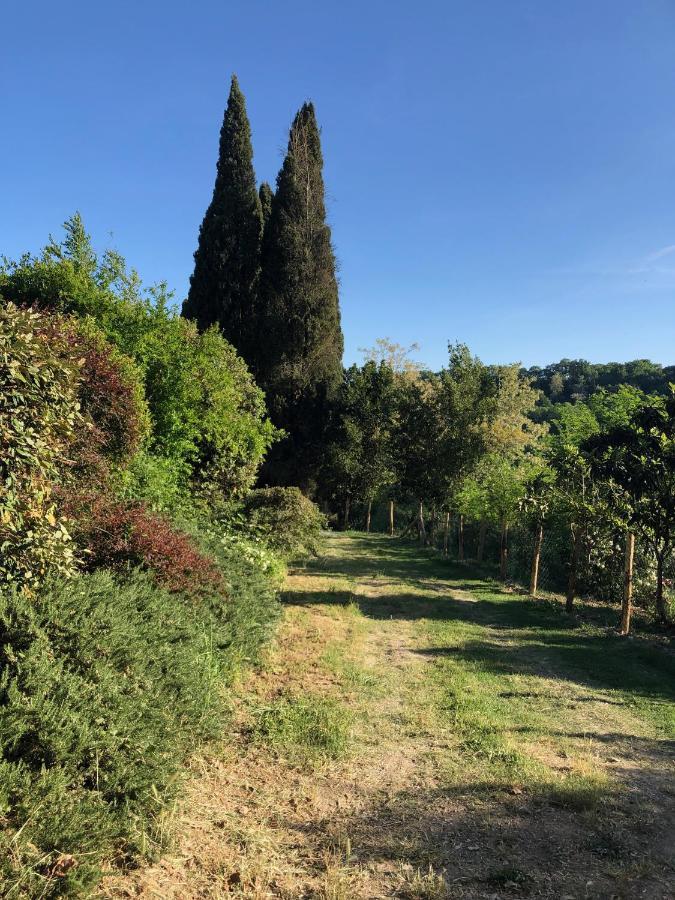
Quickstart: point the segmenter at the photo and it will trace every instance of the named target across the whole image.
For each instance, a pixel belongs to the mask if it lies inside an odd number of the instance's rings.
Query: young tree
[[[348,509],[354,499],[367,504],[366,530],[369,530],[372,504],[395,484],[396,470],[393,437],[398,415],[398,391],[394,372],[385,363],[366,362],[363,367],[353,366],[346,370],[343,386],[336,408],[329,443],[327,470],[324,474],[326,483],[332,483],[334,496],[343,498],[345,505],[345,527],[348,523]]]
[[[456,503],[461,513],[479,521],[490,522],[500,529],[500,580],[506,580],[508,553],[508,532],[517,519],[530,483],[536,476],[540,467],[538,463],[525,457],[511,458],[491,451],[481,459],[476,468],[463,482],[457,494]]]
[[[278,446],[267,469],[267,479],[280,483],[294,483],[310,491],[318,469],[329,404],[339,389],[342,379],[343,336],[341,331],[335,259],[326,217],[320,136],[313,105],[306,102],[295,117],[290,132],[287,154],[280,172],[263,243],[261,289],[261,322],[253,360],[253,368],[265,390],[273,421],[287,432],[288,438]]]
[[[372,361],[378,363],[385,363],[399,377],[403,376],[413,379],[419,376],[424,367],[410,355],[420,350],[418,343],[413,343],[407,348],[385,337],[376,339],[374,347],[368,348],[358,348],[363,355],[365,362]]]
[[[627,514],[629,530],[636,529],[653,552],[656,562],[656,609],[659,619],[664,623],[669,622],[669,612],[664,590],[664,568],[675,543],[675,389],[671,389],[671,396],[666,400],[653,398],[633,412],[627,424],[617,426],[588,440],[583,447],[591,456],[594,471],[606,479],[619,491],[614,496],[615,506],[619,506]]]
[[[256,333],[255,300],[260,261],[260,245],[262,229],[262,212],[254,175],[250,128],[243,95],[234,75],[221,131],[217,173],[212,199],[202,222],[188,297],[183,306],[182,315],[195,321],[201,331],[215,323],[247,362],[251,363],[251,342]]]
[[[449,346],[449,365],[437,374],[423,372],[414,376],[404,373],[401,379],[401,400],[400,423],[397,433],[397,451],[400,467],[402,493],[415,500],[418,508],[418,529],[421,538],[425,539],[424,506],[449,509],[452,505],[455,492],[464,476],[471,471],[486,449],[486,424],[493,408],[497,388],[488,368],[472,355],[466,346],[458,344]]]

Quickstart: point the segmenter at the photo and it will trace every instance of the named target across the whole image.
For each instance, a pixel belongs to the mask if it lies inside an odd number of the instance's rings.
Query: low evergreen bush
[[[227,685],[242,662],[254,660],[274,621],[277,606],[269,578],[245,561],[222,552],[224,591],[202,602],[190,602],[184,595],[159,588],[148,574],[133,572],[123,580],[106,571],[54,582],[31,599],[16,589],[0,597],[0,895],[43,897],[89,895],[103,860],[127,861],[158,846],[157,816],[175,792],[178,773],[187,753],[202,741],[215,737],[227,716]]]

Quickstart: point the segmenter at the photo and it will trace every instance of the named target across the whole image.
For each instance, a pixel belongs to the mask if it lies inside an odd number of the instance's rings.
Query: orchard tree
[[[396,464],[393,439],[398,417],[398,390],[394,371],[383,362],[378,365],[371,361],[360,367],[354,365],[346,370],[344,381],[337,407],[328,453],[329,463],[326,480],[333,483],[334,493],[344,498],[344,526],[348,527],[350,506],[353,498],[367,505],[366,530],[370,529],[372,503],[393,487],[396,481]]]
[[[659,619],[665,623],[669,621],[669,611],[664,589],[664,569],[675,543],[675,392],[671,387],[671,395],[665,400],[653,398],[634,411],[627,424],[619,425],[588,440],[584,447],[591,456],[593,469],[619,490],[614,502],[627,514],[629,526],[637,530],[654,555],[656,563],[656,609]]]
[[[400,424],[397,439],[402,491],[416,500],[418,508],[418,527],[421,539],[425,539],[424,504],[430,504],[435,508],[451,508],[456,491],[464,475],[471,471],[486,449],[486,424],[490,417],[496,394],[496,387],[488,369],[463,344],[449,346],[449,365],[438,374],[424,373],[405,381],[401,394]]]
[[[598,391],[588,401],[560,404],[556,410],[547,444],[547,458],[556,477],[550,493],[552,517],[567,523],[570,535],[570,555],[568,568],[567,609],[572,611],[578,584],[582,550],[596,547],[622,527],[616,514],[617,507],[608,488],[607,479],[596,466],[592,466],[587,449],[594,441],[615,428],[627,426],[635,410],[640,408],[645,397],[639,390],[625,385],[614,392]]]

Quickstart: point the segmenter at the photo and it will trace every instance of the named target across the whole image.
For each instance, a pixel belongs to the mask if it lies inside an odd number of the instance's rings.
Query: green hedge
[[[137,572],[122,582],[106,572],[55,582],[31,599],[17,591],[0,596],[0,895],[35,897],[75,896],[92,891],[103,860],[127,861],[158,846],[157,816],[175,791],[178,773],[187,753],[198,743],[215,737],[226,718],[227,685],[243,659],[254,660],[274,621],[278,609],[269,579],[244,560],[223,557],[230,596],[199,604],[157,588],[149,577]]]

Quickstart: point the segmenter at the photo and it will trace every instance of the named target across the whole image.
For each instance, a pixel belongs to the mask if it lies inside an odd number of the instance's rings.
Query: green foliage
[[[263,223],[261,204],[256,187],[250,127],[243,97],[236,76],[233,76],[221,132],[217,173],[212,200],[202,222],[188,297],[183,307],[183,315],[196,321],[201,331],[216,323],[224,335],[248,362],[255,358],[252,344],[256,340],[255,301],[260,261],[260,245]]]
[[[50,341],[45,334],[45,318],[34,311],[18,309],[13,303],[0,306],[0,581],[28,585],[35,584],[49,572],[72,573],[74,566],[73,548],[66,525],[58,517],[53,495],[53,484],[63,466],[66,452],[83,421],[78,402],[80,364],[62,340]]]
[[[261,317],[255,362],[251,359],[252,369],[265,389],[272,420],[289,435],[272,455],[267,475],[273,482],[311,488],[320,461],[328,402],[334,396],[341,382],[343,342],[338,302],[338,290],[330,229],[326,221],[320,136],[313,105],[306,102],[296,116],[291,127],[287,154],[277,180],[277,187],[263,241],[260,301]]]
[[[437,376],[427,372],[416,378],[408,378],[403,383],[399,428],[397,435],[397,450],[401,467],[401,489],[404,494],[429,502],[444,504],[449,503],[464,475],[471,471],[486,449],[486,424],[493,415],[497,386],[490,370],[462,344],[449,347],[449,364]]]
[[[25,253],[18,261],[3,260],[3,266],[0,272],[0,292],[6,300],[19,305],[37,305],[54,311],[92,317],[102,324],[113,313],[117,302],[134,305],[140,301],[140,279],[135,271],[128,272],[123,258],[114,250],[107,250],[99,261],[93,250],[79,213],[75,213],[64,225],[64,240],[58,244],[52,237],[38,258]]]
[[[215,736],[225,720],[226,700],[223,689],[243,661],[254,659],[278,612],[269,579],[240,557],[221,548],[220,559],[229,587],[228,594],[207,604],[187,603],[182,596],[158,589],[148,577],[135,573],[124,583],[103,572],[53,584],[30,599],[12,592],[0,596],[0,817],[0,894],[21,882],[21,896],[89,895],[102,860],[114,855],[127,860],[157,845],[157,817],[176,790],[176,776],[186,754],[200,741]],[[59,860],[72,855],[77,864],[57,878]]]
[[[631,386],[647,393],[659,393],[667,396],[669,382],[675,379],[675,366],[665,367],[644,359],[639,359],[624,363],[612,362],[604,364],[593,364],[581,359],[574,360],[565,359],[544,367],[531,367],[524,372],[527,378],[533,381],[535,388],[544,393],[542,408],[548,412],[551,400],[560,403],[589,399],[598,389],[612,393],[624,386]]]
[[[268,182],[262,182],[259,189],[259,195],[263,225],[263,229],[265,228],[270,217],[274,193]]]
[[[194,323],[186,321],[169,308],[170,296],[162,284],[143,292],[137,273],[127,271],[123,258],[110,250],[98,259],[78,215],[65,223],[65,239],[60,245],[51,240],[39,258],[25,256],[17,263],[6,263],[0,281],[6,297],[24,305],[36,302],[39,306],[90,318],[118,351],[133,361],[140,372],[153,428],[147,449],[153,457],[171,460],[172,484],[181,483],[184,496],[194,484],[206,491],[242,494],[252,483],[263,456],[278,433],[266,418],[264,400],[245,365],[214,327],[200,334]]]
[[[519,514],[528,491],[528,487],[540,470],[535,463],[525,459],[511,460],[497,453],[490,453],[483,458],[474,471],[463,482],[456,496],[457,509],[465,515],[475,520],[488,522],[498,525],[512,525]]]
[[[98,860],[117,849],[137,853],[146,838],[152,839],[152,819],[158,790],[165,790],[192,741],[212,735],[224,707],[218,685],[221,666],[219,647],[228,642],[227,628],[199,609],[156,589],[140,576],[123,586],[104,573],[51,587],[29,603],[15,593],[0,599],[0,625],[3,680],[0,695],[0,740],[3,762],[1,791],[9,823],[0,840],[7,842],[22,825],[18,860],[6,853],[4,877],[10,881],[29,867],[36,888],[60,854],[73,854],[79,863],[66,878],[54,884],[52,893],[67,893],[72,885],[86,885],[96,872]]]
[[[285,559],[293,559],[309,555],[316,555],[320,549],[322,530],[325,526],[325,519],[315,504],[302,494],[298,487],[280,488],[262,488],[254,491],[246,497],[243,507],[247,528],[252,534],[260,536],[271,549]]]
[[[338,499],[351,498],[362,501],[372,501],[388,489],[394,489],[397,479],[395,440],[399,408],[399,389],[395,372],[387,364],[368,361],[361,367],[353,366],[346,370],[342,389],[333,414],[334,420],[330,435],[324,481],[330,485],[332,495]]]
[[[618,425],[589,439],[583,448],[591,457],[591,471],[608,480],[610,488],[614,488],[610,503],[627,522],[628,527],[639,530],[653,551],[657,564],[656,607],[659,617],[665,622],[669,617],[664,595],[664,564],[675,543],[675,389],[668,399],[654,398],[634,411],[626,424]]]

